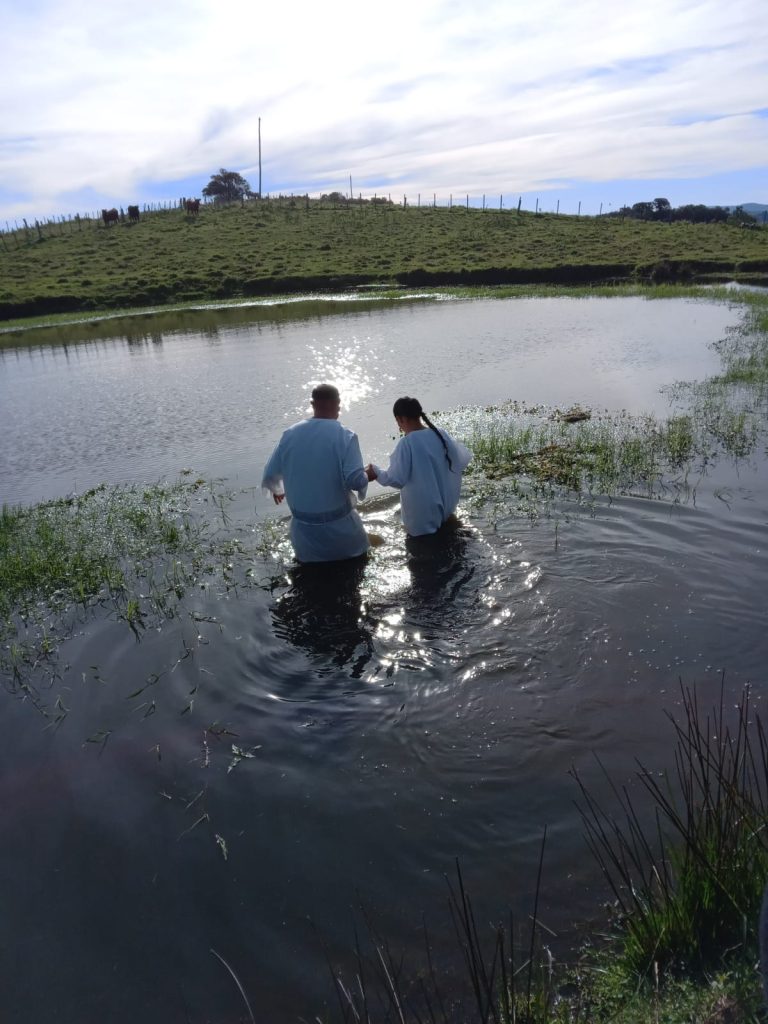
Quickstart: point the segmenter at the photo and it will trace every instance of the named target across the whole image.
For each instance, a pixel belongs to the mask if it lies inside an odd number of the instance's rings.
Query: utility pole
[[[259,169],[259,184],[258,191],[259,199],[262,199],[262,168],[261,145],[261,119],[259,116],[258,121],[258,147]]]

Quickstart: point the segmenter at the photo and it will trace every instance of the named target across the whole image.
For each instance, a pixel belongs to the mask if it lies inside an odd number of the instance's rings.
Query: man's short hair
[[[320,384],[312,389],[311,397],[313,402],[317,401],[323,403],[340,402],[340,395],[338,390],[334,385],[328,384]]]

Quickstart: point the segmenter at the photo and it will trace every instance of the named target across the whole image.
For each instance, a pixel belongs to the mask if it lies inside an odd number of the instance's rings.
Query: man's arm
[[[364,499],[367,493],[368,479],[364,467],[359,442],[357,435],[353,433],[350,438],[346,448],[342,468],[345,486],[347,490],[356,491],[360,500]]]
[[[412,464],[410,447],[401,440],[391,455],[389,467],[385,471],[372,464],[371,469],[374,476],[381,485],[397,488],[402,488],[410,477]]]
[[[279,504],[284,501],[285,497],[282,475],[282,461],[281,446],[279,442],[266,465],[263,473],[262,482],[262,487],[272,493],[273,500],[275,504]]]

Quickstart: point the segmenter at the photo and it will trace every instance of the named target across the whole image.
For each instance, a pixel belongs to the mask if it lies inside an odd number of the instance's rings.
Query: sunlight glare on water
[[[347,411],[371,395],[377,374],[378,355],[369,338],[356,337],[339,339],[332,337],[323,345],[312,344],[308,347],[310,380],[303,387],[308,392],[318,383],[329,382],[335,384],[340,391],[342,411]]]

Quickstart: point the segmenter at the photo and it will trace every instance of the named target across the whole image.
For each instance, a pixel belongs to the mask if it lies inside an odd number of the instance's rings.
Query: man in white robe
[[[286,429],[263,471],[262,486],[271,492],[276,505],[286,499],[292,514],[290,536],[297,560],[301,562],[322,562],[354,558],[366,553],[370,545],[362,521],[354,508],[354,491],[361,500],[365,497],[368,483],[357,435],[338,422],[340,399],[338,390],[333,385],[321,384],[312,391],[313,417]]]

